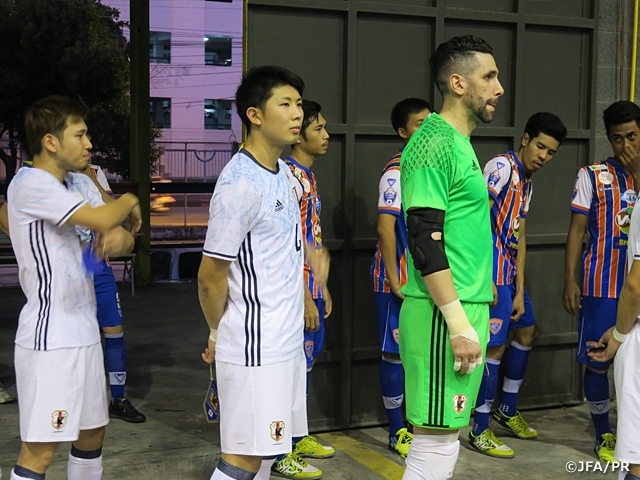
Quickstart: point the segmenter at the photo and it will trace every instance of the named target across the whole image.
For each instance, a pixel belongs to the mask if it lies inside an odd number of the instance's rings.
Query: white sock
[[[252,480],[256,478],[256,473],[250,472],[229,464],[221,459],[217,467],[210,478],[210,480]]]
[[[457,438],[459,433],[445,435],[426,435],[418,434],[414,436],[406,462],[406,469],[402,480],[445,480],[452,477],[454,468],[458,458],[460,442]]]
[[[269,480],[271,473],[271,468],[276,458],[271,458],[269,459],[263,459],[260,469],[253,480]]]
[[[210,480],[235,480],[229,476],[221,472],[217,467],[210,478]]]
[[[88,459],[75,457],[70,453],[68,463],[68,480],[101,480],[103,471],[102,462],[102,455],[96,458],[92,458]]]

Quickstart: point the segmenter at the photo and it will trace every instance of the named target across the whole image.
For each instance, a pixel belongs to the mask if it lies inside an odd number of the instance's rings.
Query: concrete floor
[[[218,427],[205,422],[201,404],[208,386],[208,369],[199,356],[208,331],[199,308],[195,284],[181,284],[161,284],[139,289],[133,299],[129,288],[121,289],[129,364],[126,396],[149,418],[146,423],[135,425],[113,419],[108,427],[104,450],[104,479],[165,480],[209,479],[220,453]],[[494,480],[594,478],[617,478],[617,473],[566,473],[566,462],[594,462],[591,430],[587,406],[526,412],[525,417],[540,433],[540,439],[532,441],[502,438],[517,451],[515,459],[499,460],[483,456],[466,448],[466,430],[454,479],[477,479],[486,478]],[[320,441],[339,447],[334,459],[311,461],[323,471],[325,480],[402,479],[403,460],[386,449],[387,434],[384,428],[377,427],[319,434]],[[13,369],[13,340],[19,311],[24,301],[20,288],[2,287],[0,291],[0,379],[10,391],[15,392]],[[0,405],[0,464],[7,480],[20,448],[17,404]],[[47,475],[47,480],[65,480],[69,445],[62,445]]]

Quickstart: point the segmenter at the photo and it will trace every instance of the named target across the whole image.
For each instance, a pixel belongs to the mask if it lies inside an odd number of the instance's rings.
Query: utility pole
[[[143,224],[141,229],[142,235],[137,238],[136,247],[135,278],[138,285],[149,285],[151,280],[150,257],[150,133],[149,106],[149,0],[130,0],[131,61],[130,65],[131,85],[131,142],[130,146],[131,170],[131,181],[137,185],[137,194],[140,200]]]

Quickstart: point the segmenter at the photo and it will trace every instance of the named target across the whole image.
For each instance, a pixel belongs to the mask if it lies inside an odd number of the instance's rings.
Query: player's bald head
[[[458,74],[468,78],[473,74],[479,62],[477,54],[488,54],[493,55],[493,51],[491,47],[484,39],[470,35],[453,37],[438,46],[435,52],[431,55],[430,62],[432,74],[438,89],[443,95],[449,92],[449,80],[452,74]]]

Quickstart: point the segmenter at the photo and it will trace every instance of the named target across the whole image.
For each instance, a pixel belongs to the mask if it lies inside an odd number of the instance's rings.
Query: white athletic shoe
[[[11,403],[15,401],[15,397],[14,397],[7,392],[1,383],[0,384],[0,404],[6,404]],[[1,477],[1,472],[0,474],[0,479]]]

